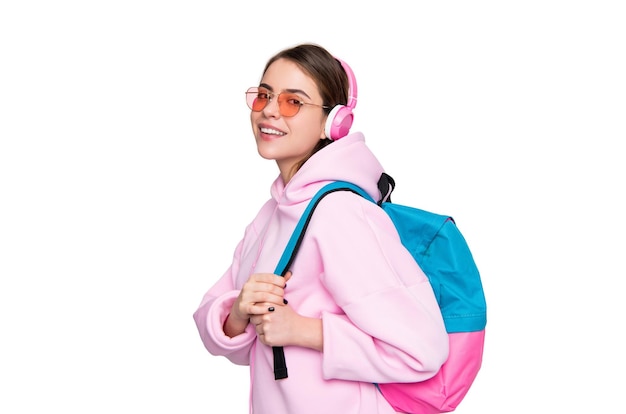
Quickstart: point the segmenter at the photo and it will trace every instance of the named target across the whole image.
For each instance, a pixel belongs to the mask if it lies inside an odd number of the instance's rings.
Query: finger
[[[284,278],[285,283],[291,278],[292,274],[293,273],[289,270],[284,276],[283,278]]]
[[[285,282],[282,277],[275,276],[274,283],[259,282],[255,284],[250,290],[252,294],[258,295],[272,296],[270,295],[282,296],[284,294],[284,290]],[[257,298],[256,302],[259,302],[263,299]]]
[[[283,294],[259,294],[255,296],[254,301],[249,305],[250,313],[258,313],[262,310],[255,308],[260,305],[264,305],[266,311],[268,306],[284,305]]]
[[[276,301],[277,302],[262,302],[254,304],[250,309],[250,314],[255,315],[251,317],[251,321],[256,318],[269,313],[275,311],[278,306],[284,306],[283,302],[281,297],[280,302]],[[274,310],[270,310],[271,307]]]
[[[260,325],[262,322],[262,316],[258,315],[257,315],[250,317],[250,323],[256,326]]]
[[[260,273],[252,275],[251,280],[257,283],[265,283],[282,287],[284,284],[284,280],[282,276],[270,273]]]

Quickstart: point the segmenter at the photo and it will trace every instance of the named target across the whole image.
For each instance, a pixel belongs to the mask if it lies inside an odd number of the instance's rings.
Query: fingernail
[[[283,297],[283,302],[284,304],[288,304],[288,303],[287,299],[284,299]]]
[[[270,307],[269,306],[268,311],[271,312],[275,311],[275,308],[274,307]]]

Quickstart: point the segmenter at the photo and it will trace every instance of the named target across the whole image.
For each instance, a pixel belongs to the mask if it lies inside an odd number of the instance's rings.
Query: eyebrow
[[[305,96],[310,99],[312,99],[307,93],[300,89],[286,89],[285,92],[300,94]],[[263,83],[262,82],[259,86],[267,89],[272,92],[274,92],[274,90],[270,85]]]

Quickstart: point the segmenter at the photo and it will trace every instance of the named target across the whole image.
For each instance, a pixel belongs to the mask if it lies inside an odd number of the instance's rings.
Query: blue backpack
[[[450,342],[449,357],[435,376],[428,380],[414,383],[395,383],[375,384],[395,410],[404,413],[442,413],[454,411],[470,388],[482,364],[486,318],[486,303],[480,275],[465,239],[450,216],[436,214],[408,206],[392,203],[390,196],[396,184],[392,177],[383,172],[378,184],[382,197],[380,201],[375,201],[361,188],[351,183],[339,181],[328,184],[313,197],[298,223],[275,270],[275,274],[284,276],[292,263],[303,238],[311,216],[316,206],[326,195],[335,191],[351,191],[379,205],[390,217],[397,229],[401,240],[429,279],[440,307]],[[273,347],[275,380],[288,377],[283,347]]]

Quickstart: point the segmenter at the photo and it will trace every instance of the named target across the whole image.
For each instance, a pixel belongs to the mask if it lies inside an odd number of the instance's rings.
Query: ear
[[[321,126],[320,136],[320,140],[324,140],[325,139],[329,137],[326,137],[325,126],[327,117],[324,117]]]

